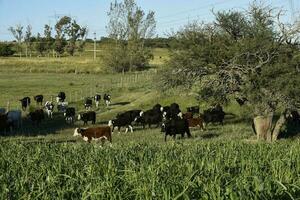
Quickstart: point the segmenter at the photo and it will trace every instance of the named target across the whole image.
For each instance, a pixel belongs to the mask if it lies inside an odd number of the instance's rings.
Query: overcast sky
[[[25,26],[29,24],[33,27],[33,33],[36,34],[38,32],[43,33],[43,28],[45,24],[55,25],[56,17],[67,15],[75,18],[79,24],[86,25],[89,30],[89,37],[92,38],[92,33],[96,31],[98,40],[102,36],[106,36],[106,31],[105,27],[107,23],[107,12],[112,1],[110,0],[0,0],[0,40],[13,40],[12,36],[8,30],[9,27],[18,24]],[[188,0],[137,0],[137,4],[142,7],[145,11],[154,10],[157,22],[157,27],[156,31],[159,36],[164,36],[173,29],[175,31],[182,26],[190,21],[197,20],[202,20],[208,22],[213,20],[213,16],[211,10],[246,9],[252,1],[250,0]],[[262,2],[286,10],[286,15],[285,20],[292,20],[291,9],[293,5],[295,11],[299,11],[300,7],[300,3],[299,0],[262,0]]]

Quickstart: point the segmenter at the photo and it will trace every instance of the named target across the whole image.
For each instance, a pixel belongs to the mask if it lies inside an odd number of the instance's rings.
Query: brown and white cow
[[[102,127],[82,128],[76,128],[74,131],[74,132],[73,136],[80,136],[84,139],[83,140],[90,143],[93,140],[102,140],[103,143],[105,139],[112,143],[112,139],[111,128],[108,126],[104,126]]]

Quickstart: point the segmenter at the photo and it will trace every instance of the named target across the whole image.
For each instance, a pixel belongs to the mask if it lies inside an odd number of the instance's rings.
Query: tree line
[[[25,45],[25,57],[31,57],[33,51],[35,51],[41,56],[48,55],[52,53],[59,57],[65,53],[65,52],[72,56],[74,55],[75,51],[83,52],[86,41],[88,31],[87,27],[79,25],[76,20],[71,18],[67,16],[62,16],[57,22],[53,28],[47,24],[44,26],[44,30],[43,34],[37,32],[37,35],[33,35],[32,30],[32,26],[28,24],[25,28],[21,25],[12,26],[8,29],[12,34],[16,41],[15,48],[21,58],[24,45]],[[2,49],[7,54],[14,53],[14,51],[6,50],[13,46],[10,44],[2,44]]]

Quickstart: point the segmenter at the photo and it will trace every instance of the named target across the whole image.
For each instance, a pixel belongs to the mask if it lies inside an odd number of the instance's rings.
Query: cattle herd
[[[133,132],[133,126],[140,126],[144,129],[148,126],[149,129],[153,126],[161,128],[161,132],[165,132],[165,141],[167,140],[167,136],[171,136],[175,139],[177,135],[191,137],[190,128],[193,127],[198,127],[203,131],[208,123],[218,123],[222,125],[226,114],[223,110],[222,106],[216,105],[200,113],[199,106],[188,107],[184,114],[177,103],[173,103],[168,106],[162,106],[159,104],[154,105],[151,109],[147,110],[134,109],[117,114],[115,118],[109,121],[107,126],[87,128],[76,128],[74,132],[74,136],[79,136],[80,134],[85,141],[90,142],[93,140],[106,139],[111,142],[111,135],[117,127],[119,134],[122,127],[126,128],[125,133],[129,130]],[[13,110],[6,112],[5,108],[0,108],[0,131],[10,131],[14,128],[20,128],[22,125],[22,110]],[[83,121],[83,125],[86,125],[90,122],[95,125],[96,121],[96,112],[91,110],[94,101],[97,108],[98,108],[101,100],[101,94],[96,94],[93,98],[89,97],[84,100],[84,107],[87,112],[79,113],[77,119]],[[56,98],[56,106],[58,112],[63,113],[66,123],[74,125],[76,113],[76,108],[68,106],[68,102],[65,102],[66,96],[64,92],[59,92]],[[46,113],[49,119],[52,119],[55,106],[54,102],[47,100],[44,106],[29,112],[28,116],[34,125],[38,126],[44,118],[44,113]],[[30,97],[25,97],[20,100],[22,109],[24,112],[30,105]],[[108,94],[103,94],[104,105],[108,107],[111,102],[111,96]],[[35,95],[34,99],[37,105],[43,105],[43,95]],[[300,123],[300,117],[297,111],[297,115],[291,112],[292,119],[298,123]]]

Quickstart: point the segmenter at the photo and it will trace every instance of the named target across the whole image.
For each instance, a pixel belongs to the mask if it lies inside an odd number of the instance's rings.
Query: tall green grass
[[[142,143],[133,142],[125,144],[118,144],[111,147],[101,147],[97,144],[49,143],[39,143],[35,144],[23,143],[2,142],[0,148],[1,155],[0,164],[0,199],[7,199],[137,199],[295,199],[300,197],[300,156],[299,141],[292,143],[284,142],[276,144],[251,144],[226,141],[210,142],[187,140],[189,141],[170,142],[166,145],[146,142]]]

